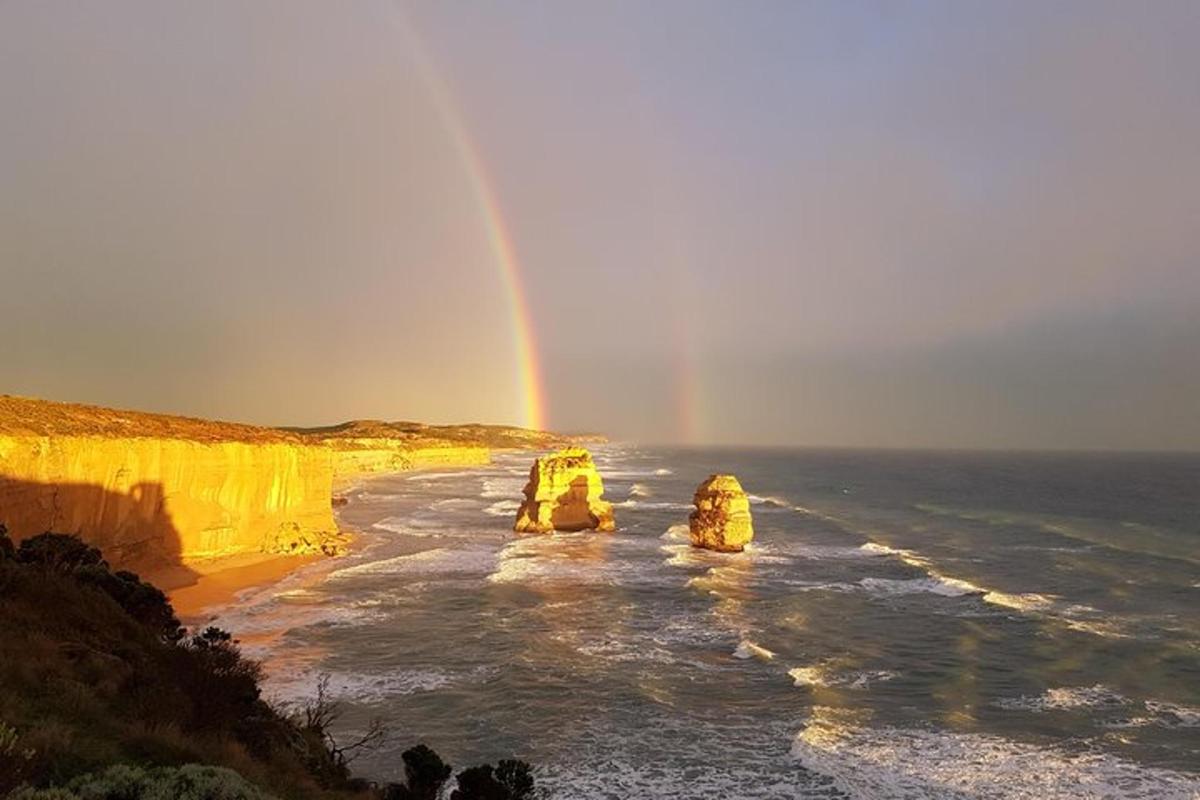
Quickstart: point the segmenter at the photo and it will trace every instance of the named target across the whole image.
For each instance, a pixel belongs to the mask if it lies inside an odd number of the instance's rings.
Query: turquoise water
[[[838,798],[1197,798],[1200,789],[1200,456],[991,454],[839,451],[672,450],[613,446],[595,451],[619,531],[518,538],[509,531],[532,455],[504,455],[488,468],[382,477],[356,487],[341,514],[346,524],[364,532],[357,552],[247,595],[218,619],[268,662],[270,693],[284,701],[308,695],[322,673],[346,707],[346,731],[382,715],[399,734],[394,745],[357,762],[355,771],[385,780],[401,775],[400,750],[423,740],[458,767],[514,755],[532,761],[553,797]],[[693,488],[712,471],[735,472],[753,498],[756,544],[744,554],[723,555],[693,550],[686,543],[686,521]]]

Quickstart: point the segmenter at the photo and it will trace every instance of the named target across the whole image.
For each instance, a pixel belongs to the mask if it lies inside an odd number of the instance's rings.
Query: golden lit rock
[[[117,566],[181,564],[214,557],[246,553],[337,554],[344,550],[346,537],[338,533],[331,509],[332,458],[328,448],[310,446],[291,435],[256,427],[0,396],[0,518],[17,540],[49,530],[75,534],[99,548]]]
[[[688,518],[692,546],[723,552],[740,552],[753,538],[753,529],[748,497],[736,477],[731,475],[712,475],[697,488],[694,497],[695,509]]]
[[[547,533],[553,531],[576,531],[592,529],[602,531],[613,531],[615,526],[611,504],[603,500],[603,484],[590,454],[585,448],[570,447],[536,460],[530,472],[530,479],[524,490],[525,499],[518,512],[514,530],[521,532]]]

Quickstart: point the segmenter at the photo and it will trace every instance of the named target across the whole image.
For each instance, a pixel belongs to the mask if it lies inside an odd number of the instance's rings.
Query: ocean
[[[400,751],[424,741],[457,768],[514,756],[535,764],[539,783],[555,798],[1200,798],[1200,455],[682,449],[606,445],[593,449],[620,530],[518,537],[510,530],[533,454],[502,454],[487,468],[379,476],[348,491],[341,521],[362,534],[353,555],[308,567],[276,585],[246,592],[216,619],[267,664],[269,695],[283,704],[311,695],[321,674],[345,709],[340,729],[347,734],[382,716],[396,741],[352,764],[356,773],[383,780],[402,777]],[[689,547],[686,526],[694,487],[711,472],[733,472],[752,495],[755,543],[742,554],[714,554]]]

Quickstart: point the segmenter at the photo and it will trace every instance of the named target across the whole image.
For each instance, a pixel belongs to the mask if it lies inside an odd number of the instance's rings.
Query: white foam
[[[681,523],[670,526],[660,538],[665,540],[682,541],[690,541],[690,529],[688,524]]]
[[[1023,612],[1030,612],[1045,611],[1051,609],[1056,602],[1053,596],[1035,593],[1011,594],[992,590],[985,593],[982,599],[987,603]]]
[[[511,516],[519,510],[521,504],[518,500],[504,499],[491,504],[484,509],[484,513],[493,516],[506,517]]]
[[[749,493],[748,498],[750,503],[754,505],[765,505],[770,507],[791,509],[792,505],[785,499],[773,496],[760,496]]]
[[[999,699],[994,703],[997,707],[1013,710],[1023,710],[1040,712],[1051,711],[1070,711],[1101,707],[1117,707],[1130,703],[1126,697],[1108,687],[1101,685],[1095,685],[1088,687],[1062,687],[1049,689],[1041,695]]]
[[[853,716],[837,710],[817,707],[811,720],[793,741],[792,756],[804,767],[830,777],[838,789],[857,800],[977,800],[1193,800],[1200,795],[1200,776],[1147,766],[1099,752],[1077,753],[1054,747],[1041,747],[992,735],[912,729],[862,727]]]
[[[414,527],[414,519],[400,517],[390,517],[373,524],[372,528],[397,534],[422,538],[438,538],[439,534],[435,526],[428,526],[423,528]]]
[[[330,573],[329,580],[338,580],[365,576],[403,574],[437,574],[462,572],[471,573],[484,573],[490,571],[495,562],[495,553],[489,550],[475,549],[457,549],[441,547],[402,555],[343,568]]]
[[[972,595],[982,595],[985,591],[966,581],[935,575],[929,577],[910,579],[891,579],[868,577],[860,580],[859,585],[869,593],[882,596],[894,596],[918,593],[930,593],[946,597],[960,597]]]
[[[440,480],[468,476],[476,476],[482,473],[478,470],[468,470],[464,471],[459,471],[431,472],[421,471],[405,477],[405,481],[427,481]]]
[[[634,498],[631,498],[626,500],[614,503],[612,506],[622,508],[636,508],[654,510],[688,510],[694,507],[689,504],[684,504],[672,502],[648,502]]]
[[[813,686],[825,686],[824,669],[820,666],[807,666],[805,667],[796,667],[788,671],[788,675],[793,679],[793,684],[798,687]]]
[[[854,689],[867,689],[873,684],[892,680],[899,674],[889,670],[864,670],[836,673],[832,664],[817,664],[790,669],[788,674],[793,680],[793,684],[798,687],[815,686],[831,687],[842,686]]]
[[[477,500],[470,498],[450,498],[436,501],[430,504],[429,509],[435,511],[451,511],[477,508],[479,504]]]
[[[652,492],[645,484],[639,483],[632,484],[629,494],[629,498],[644,498],[652,496]]]
[[[323,677],[328,678],[327,691],[330,700],[368,704],[377,703],[390,698],[438,690],[458,683],[477,680],[494,668],[478,668],[465,673],[457,673],[436,669],[410,669],[378,674],[336,671],[318,671],[312,666],[280,674],[272,673],[267,683],[267,692],[271,699],[286,705],[300,703],[315,697],[318,682]]]
[[[607,536],[590,531],[576,533],[559,533],[524,537],[512,540],[502,550],[496,567],[487,579],[490,584],[528,584],[534,586],[545,583],[602,584],[615,585],[642,581],[646,577],[629,568],[627,563],[612,558],[608,551],[611,541]]]
[[[521,496],[524,485],[523,479],[511,477],[491,477],[483,479],[480,497],[487,499],[514,498]]]
[[[755,643],[748,639],[744,639],[739,642],[737,647],[732,654],[734,658],[746,660],[753,658],[766,661],[773,660],[775,656],[775,653]]]
[[[672,470],[667,468],[658,468],[654,470],[653,474],[657,476],[665,476],[674,474]]]

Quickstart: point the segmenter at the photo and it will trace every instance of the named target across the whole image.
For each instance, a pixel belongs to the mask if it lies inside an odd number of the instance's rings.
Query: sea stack
[[[585,449],[572,446],[536,460],[531,469],[529,481],[524,490],[525,498],[518,512],[514,529],[518,532],[546,533],[554,531],[577,531],[586,530],[613,531],[615,526],[611,504],[603,500],[603,484],[590,453]]]
[[[723,552],[741,552],[753,538],[753,529],[748,497],[735,476],[714,474],[699,485],[694,496],[695,509],[688,518],[692,546]]]

